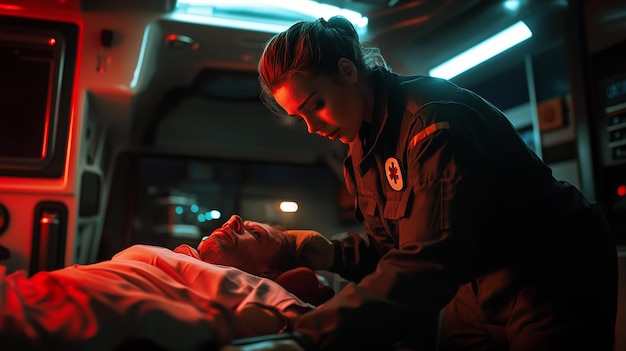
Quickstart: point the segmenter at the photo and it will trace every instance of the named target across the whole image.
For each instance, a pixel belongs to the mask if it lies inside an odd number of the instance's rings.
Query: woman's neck
[[[362,74],[363,78],[356,83],[359,84],[363,99],[362,100],[364,105],[363,112],[364,110],[363,122],[367,123],[371,123],[373,119],[375,98],[375,89],[374,78],[371,73]]]

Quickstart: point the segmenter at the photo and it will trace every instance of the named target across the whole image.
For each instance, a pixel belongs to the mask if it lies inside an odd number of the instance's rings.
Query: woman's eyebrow
[[[303,109],[306,104],[317,92],[318,91],[313,91],[308,97],[304,99],[304,101],[299,105],[297,109],[299,110],[299,111]]]

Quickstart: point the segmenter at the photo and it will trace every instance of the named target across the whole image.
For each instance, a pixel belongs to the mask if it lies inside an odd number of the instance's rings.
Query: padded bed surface
[[[204,350],[217,349],[231,339],[278,332],[284,329],[289,320],[312,307],[273,281],[245,273],[235,268],[208,264],[190,256],[163,248],[136,244],[114,256],[111,260],[89,265],[78,265],[51,272],[41,272],[29,278],[21,271],[6,275],[4,267],[0,267],[0,336],[3,350],[74,350],[105,351],[118,349],[122,345],[144,342],[166,350]]]

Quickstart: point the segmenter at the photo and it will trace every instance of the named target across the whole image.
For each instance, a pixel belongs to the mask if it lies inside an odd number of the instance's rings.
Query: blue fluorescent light
[[[243,20],[224,18],[207,16],[205,15],[198,15],[179,13],[175,13],[170,17],[173,19],[185,22],[199,23],[221,27],[238,29],[271,33],[279,33],[288,28],[291,24],[283,24],[269,23],[255,22],[248,20]]]
[[[505,9],[511,12],[514,12],[518,10],[521,6],[520,0],[506,0],[502,4]]]
[[[522,20],[475,46],[445,62],[433,68],[429,72],[430,76],[438,77],[448,79],[452,78],[518,44],[532,36],[532,32]]]
[[[176,9],[173,14],[173,18],[225,27],[253,30],[275,33],[283,31],[296,21],[323,18],[327,19],[336,15],[341,15],[351,21],[359,33],[363,34],[367,28],[368,18],[363,16],[358,12],[308,0],[178,0]]]

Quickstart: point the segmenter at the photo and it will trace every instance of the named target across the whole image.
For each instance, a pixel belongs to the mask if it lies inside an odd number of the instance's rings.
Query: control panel
[[[603,81],[600,85],[600,96],[602,100],[603,118],[606,122],[604,130],[600,130],[601,149],[603,166],[612,166],[626,163],[626,74]]]

